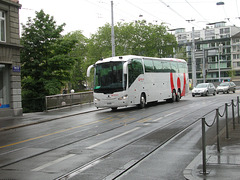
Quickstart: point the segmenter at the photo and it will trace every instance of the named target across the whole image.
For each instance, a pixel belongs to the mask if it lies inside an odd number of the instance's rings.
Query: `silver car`
[[[214,85],[211,83],[201,83],[197,85],[192,91],[192,96],[195,97],[195,95],[208,96],[206,95],[211,94],[215,95],[216,94],[216,90]]]
[[[231,82],[223,82],[217,87],[216,91],[218,95],[219,92],[223,92],[223,95],[225,93],[229,93],[231,90],[234,94],[236,90],[236,86],[235,83]]]

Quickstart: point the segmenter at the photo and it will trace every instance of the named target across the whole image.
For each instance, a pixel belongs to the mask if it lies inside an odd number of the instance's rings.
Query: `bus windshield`
[[[94,88],[94,92],[101,93],[112,93],[122,91],[126,89],[126,81],[123,74],[123,62],[110,62],[106,63],[101,63],[96,65],[95,70],[95,77]]]

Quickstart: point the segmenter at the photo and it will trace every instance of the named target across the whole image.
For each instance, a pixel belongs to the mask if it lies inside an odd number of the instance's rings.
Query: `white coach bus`
[[[97,108],[108,107],[114,110],[121,107],[136,105],[143,109],[147,103],[157,101],[166,100],[171,102],[178,101],[189,92],[189,81],[187,64],[185,60],[172,58],[157,58],[128,55],[124,56],[112,57],[97,61],[94,65],[89,66],[87,72],[87,76],[90,77],[90,72],[93,67],[94,69],[94,103]]]

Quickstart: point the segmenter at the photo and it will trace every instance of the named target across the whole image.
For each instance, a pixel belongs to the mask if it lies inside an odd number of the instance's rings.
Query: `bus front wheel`
[[[146,99],[144,95],[145,94],[141,94],[139,108],[141,109],[145,107],[146,103]]]

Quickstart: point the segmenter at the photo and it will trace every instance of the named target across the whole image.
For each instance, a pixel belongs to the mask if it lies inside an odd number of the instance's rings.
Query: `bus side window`
[[[163,71],[164,72],[171,72],[171,68],[170,63],[166,61],[162,61]]]
[[[144,59],[145,72],[155,72],[154,68],[153,61],[149,59]]]
[[[171,72],[178,73],[178,63],[176,62],[171,62]]]
[[[185,64],[183,63],[178,63],[179,71],[181,73],[185,73],[186,72],[185,68]]]
[[[162,63],[161,61],[154,60],[153,62],[154,64],[155,72],[163,72],[163,68]]]
[[[131,85],[139,75],[144,73],[143,70],[142,62],[141,59],[133,59],[129,65],[128,63],[129,77],[129,88]]]

